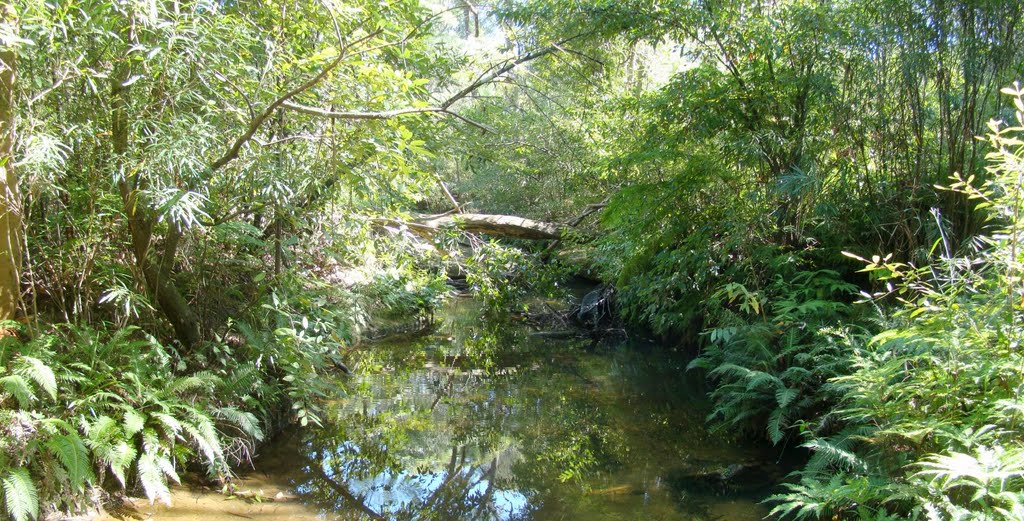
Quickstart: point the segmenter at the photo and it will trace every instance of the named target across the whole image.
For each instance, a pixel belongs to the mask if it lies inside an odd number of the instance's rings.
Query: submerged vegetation
[[[491,312],[530,316],[527,295],[558,295],[567,275],[582,275],[614,286],[618,320],[694,355],[688,367],[708,378],[712,426],[804,455],[806,462],[766,499],[776,517],[800,519],[1024,519],[1024,415],[1022,187],[1024,165],[1024,33],[1020,0],[943,1],[933,0],[690,0],[298,1],[10,0],[0,2],[0,501],[13,520],[90,510],[119,492],[169,501],[169,486],[186,476],[223,484],[283,424],[320,427],[335,385],[324,374],[347,371],[368,337],[396,322],[429,327],[435,308],[458,288],[476,293]],[[506,219],[485,229],[463,230],[469,213],[532,218],[514,231]],[[565,453],[536,454],[568,479],[582,472]]]

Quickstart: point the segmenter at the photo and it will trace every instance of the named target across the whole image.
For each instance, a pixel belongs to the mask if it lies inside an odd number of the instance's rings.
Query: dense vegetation
[[[283,421],[316,427],[325,384],[314,376],[335,369],[376,320],[426,315],[449,291],[445,278],[457,273],[493,307],[518,307],[523,290],[545,286],[554,274],[586,270],[616,287],[621,318],[696,353],[692,366],[714,383],[712,423],[780,446],[808,448],[809,462],[769,500],[782,518],[1024,519],[1024,480],[1021,233],[1024,103],[1014,81],[1024,77],[1020,1],[813,0],[538,0],[446,3],[343,1],[19,0],[0,2],[0,167],[0,319],[7,319],[0,342],[0,497],[7,515],[18,520],[85,509],[101,500],[101,491],[140,490],[151,500],[164,499],[184,468],[222,479]],[[426,240],[411,231],[413,213],[449,211],[452,207],[574,223],[554,247],[484,240],[451,229]]]
[[[455,186],[497,209],[566,217],[563,201],[607,204],[586,251],[603,279],[617,284],[622,317],[671,341],[700,348],[690,368],[705,371],[714,386],[711,423],[786,447],[804,446],[813,456],[771,502],[778,516],[800,518],[1021,518],[1024,481],[1018,418],[1021,387],[1017,231],[1021,167],[1019,93],[1013,83],[1022,74],[1019,2],[536,2],[504,4],[500,14],[524,26],[532,39],[575,33],[600,43],[577,47],[572,63],[539,65],[532,85],[551,94],[542,100],[509,94],[503,102],[524,115],[510,125],[541,138],[514,148],[485,135],[469,180]],[[666,46],[683,56],[663,84],[653,84]],[[481,190],[511,176],[528,190]],[[553,202],[541,194],[569,194]]]

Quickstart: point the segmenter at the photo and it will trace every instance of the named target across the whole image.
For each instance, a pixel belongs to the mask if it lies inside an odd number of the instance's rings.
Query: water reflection
[[[510,321],[483,320],[470,302],[454,306],[432,335],[383,343],[366,350],[356,377],[340,383],[339,395],[330,403],[322,429],[310,429],[277,446],[261,464],[264,471],[287,473],[297,495],[327,516],[345,519],[431,520],[606,519],[758,519],[766,513],[752,500],[700,476],[706,469],[758,457],[758,450],[737,448],[721,435],[711,437],[704,429],[700,384],[680,380],[683,361],[637,346],[602,346],[590,351],[587,345],[532,337],[527,329]]]

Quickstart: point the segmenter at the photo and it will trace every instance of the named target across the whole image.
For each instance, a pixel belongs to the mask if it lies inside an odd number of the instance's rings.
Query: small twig
[[[58,79],[52,84],[28,100],[28,105],[30,106],[39,101],[47,95],[62,85],[67,80],[74,76],[70,71],[64,71]]]

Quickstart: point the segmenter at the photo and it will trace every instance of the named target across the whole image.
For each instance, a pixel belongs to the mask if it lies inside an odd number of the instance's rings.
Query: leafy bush
[[[503,310],[514,309],[525,311],[528,307],[526,300],[527,295],[552,295],[558,292],[559,282],[565,275],[557,263],[542,264],[538,257],[513,246],[508,246],[495,241],[484,242],[478,240],[473,245],[473,254],[466,259],[465,265],[467,282],[472,290],[490,310]]]
[[[373,301],[373,314],[387,318],[430,317],[450,292],[446,278],[442,275],[425,270],[419,270],[407,264],[404,264],[377,272],[372,281],[361,291]]]

